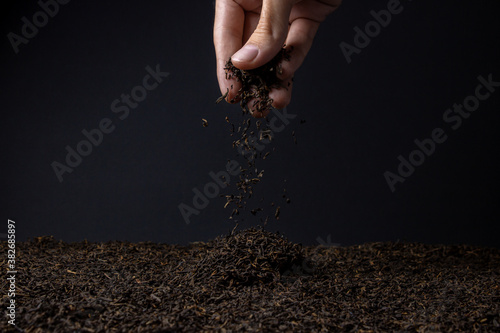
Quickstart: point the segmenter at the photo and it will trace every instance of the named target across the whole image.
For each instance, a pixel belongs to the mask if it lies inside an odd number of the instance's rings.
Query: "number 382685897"
[[[15,265],[15,221],[9,220],[8,221],[8,249],[9,247],[8,254],[8,263],[11,268]]]

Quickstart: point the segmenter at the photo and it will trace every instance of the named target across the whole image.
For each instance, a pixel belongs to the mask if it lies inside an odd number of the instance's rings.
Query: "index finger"
[[[217,76],[220,88],[222,94],[225,94],[229,88],[229,92],[226,100],[230,101],[235,98],[238,91],[242,85],[234,79],[226,79],[225,70],[224,70],[227,60],[237,51],[242,47],[242,42],[244,27],[245,17],[243,8],[235,2],[231,0],[216,0],[216,8],[213,34],[217,65]]]

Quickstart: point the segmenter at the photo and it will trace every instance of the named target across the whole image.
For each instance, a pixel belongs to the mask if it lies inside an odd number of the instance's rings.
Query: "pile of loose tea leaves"
[[[251,228],[244,231],[236,231],[236,226],[229,235],[218,237],[207,245],[204,256],[196,265],[195,271],[186,277],[192,284],[197,283],[213,284],[226,286],[239,285],[251,285],[259,283],[268,283],[279,279],[281,275],[296,266],[301,266],[304,259],[302,247],[298,244],[291,243],[284,236],[259,229]]]
[[[268,119],[264,117],[258,120],[252,118],[253,114],[261,115],[272,108],[273,101],[268,95],[273,88],[290,86],[290,82],[282,82],[277,76],[282,70],[282,61],[289,61],[293,47],[286,50],[284,46],[275,57],[266,64],[258,68],[250,70],[241,70],[233,65],[231,59],[227,61],[225,69],[226,79],[234,79],[241,83],[241,87],[230,102],[239,101],[242,111],[241,119],[234,124],[226,116],[226,121],[231,125],[231,135],[236,137],[232,144],[233,148],[237,151],[239,156],[243,156],[244,162],[240,169],[239,180],[236,184],[236,193],[226,194],[226,202],[223,208],[232,207],[231,219],[240,214],[241,210],[249,209],[254,216],[265,211],[264,207],[247,208],[247,200],[253,196],[253,186],[259,182],[263,176],[265,170],[259,169],[256,161],[260,159],[265,160],[271,152],[269,145],[273,139],[274,135],[268,124]],[[274,203],[271,203],[275,218],[279,218],[279,207],[274,207]],[[216,102],[218,103],[226,98],[229,93],[229,89],[226,94],[220,97]],[[261,221],[265,226],[269,218],[269,214],[265,220],[261,217]],[[286,197],[288,204],[290,199]]]
[[[117,241],[101,243],[86,242],[68,243],[57,241],[50,237],[40,237],[16,244],[16,329],[8,324],[6,316],[0,323],[1,332],[289,332],[500,332],[500,250],[464,245],[449,246],[412,243],[372,243],[350,247],[298,246],[278,236],[254,228],[220,237],[215,241],[193,243],[188,246],[148,243],[134,243]],[[283,268],[293,262],[294,258],[285,258],[283,254],[290,253],[299,258],[301,251],[306,260],[281,274]],[[0,306],[5,310],[9,302],[7,280],[3,278],[0,284],[4,291]],[[213,283],[230,280],[224,278],[225,268],[230,269],[234,283]],[[245,276],[253,276],[253,283],[235,283]],[[7,242],[0,242],[0,251],[7,254]],[[259,274],[259,270],[272,272],[272,279]],[[5,256],[2,260],[3,268],[7,265]]]

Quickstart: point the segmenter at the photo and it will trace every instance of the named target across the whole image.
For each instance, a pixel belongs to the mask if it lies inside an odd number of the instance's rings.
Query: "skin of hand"
[[[341,0],[226,0],[217,0],[216,5],[214,27],[214,41],[217,63],[217,77],[222,95],[229,91],[226,101],[234,99],[242,85],[234,79],[226,80],[224,68],[226,63],[230,57],[235,67],[244,70],[253,69],[262,66],[273,58],[286,43],[286,49],[293,48],[290,61],[282,61],[282,72],[278,77],[285,82],[291,82],[295,71],[299,68],[310,49],[320,23],[341,4]],[[275,88],[270,92],[270,96],[273,100],[273,107],[280,109],[288,105],[291,99],[292,84],[286,88]],[[264,115],[253,115],[257,117]]]

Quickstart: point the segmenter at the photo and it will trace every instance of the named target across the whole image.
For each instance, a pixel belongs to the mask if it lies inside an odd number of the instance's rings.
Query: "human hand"
[[[233,64],[238,68],[244,70],[254,69],[265,64],[273,58],[285,43],[287,49],[292,50],[291,59],[282,63],[282,70],[278,77],[284,82],[291,82],[295,71],[299,68],[310,49],[320,23],[341,4],[341,0],[217,0],[214,27],[214,40],[217,62],[217,75],[221,93],[225,94],[229,90],[226,100],[233,101],[242,85],[234,79],[226,79],[224,68],[228,59],[231,58]],[[274,88],[269,95],[273,102],[274,107],[280,109],[289,104],[291,97],[292,84],[286,87]]]

